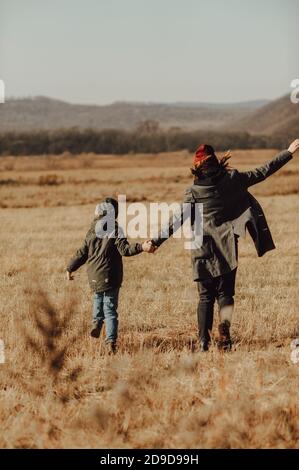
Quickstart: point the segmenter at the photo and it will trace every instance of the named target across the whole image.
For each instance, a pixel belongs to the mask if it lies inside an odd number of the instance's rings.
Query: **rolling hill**
[[[293,104],[290,100],[289,95],[286,95],[251,112],[246,116],[230,124],[237,130],[244,131],[254,134],[262,134],[269,135],[274,133],[294,136],[299,134],[299,104]]]
[[[222,104],[212,103],[190,103],[186,102],[168,103],[152,103],[116,102],[109,105],[87,105],[73,104],[44,97],[17,99],[11,99],[0,106],[0,132],[13,131],[53,130],[63,128],[77,128],[82,129],[91,128],[96,130],[109,129],[135,129],[142,121],[149,120],[158,121],[161,128],[165,129],[173,127],[189,130],[199,129],[212,131],[247,132],[251,134],[271,135],[276,134],[292,137],[299,134],[299,106],[292,103],[288,95],[270,102],[263,100],[247,102]]]
[[[157,120],[162,128],[179,127],[185,129],[203,129],[216,130],[232,124],[246,118],[253,110],[257,110],[266,102],[262,100],[249,102],[228,104],[190,103],[155,104],[151,103],[137,103],[117,102],[106,106],[73,104],[44,97],[20,99],[11,99],[0,106],[0,131],[30,131],[39,129],[50,130],[61,128],[92,128],[96,130],[114,128],[129,130],[135,128],[143,120]]]

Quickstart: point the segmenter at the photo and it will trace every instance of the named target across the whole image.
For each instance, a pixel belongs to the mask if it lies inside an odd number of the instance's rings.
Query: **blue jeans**
[[[97,323],[99,328],[101,329],[104,321],[105,321],[106,333],[106,342],[116,342],[117,338],[118,330],[118,315],[117,310],[118,304],[119,288],[115,288],[105,292],[99,293],[94,293],[93,314],[93,321]]]

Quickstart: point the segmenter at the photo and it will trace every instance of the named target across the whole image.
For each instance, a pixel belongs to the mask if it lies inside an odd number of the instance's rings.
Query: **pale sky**
[[[263,98],[272,99],[289,92],[291,80],[299,77],[299,0],[0,0],[0,79],[4,79],[6,87],[6,96],[20,97],[42,95],[77,103],[105,104],[115,101],[138,101],[165,102],[186,101],[231,102]]]

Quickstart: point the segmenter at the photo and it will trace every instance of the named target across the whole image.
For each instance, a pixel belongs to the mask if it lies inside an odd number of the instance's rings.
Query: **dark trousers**
[[[236,269],[226,274],[213,278],[212,277],[203,281],[197,282],[199,294],[198,312],[198,323],[200,340],[210,341],[210,336],[209,331],[212,330],[215,300],[216,300],[220,309],[225,306],[234,304],[235,283],[237,268]]]

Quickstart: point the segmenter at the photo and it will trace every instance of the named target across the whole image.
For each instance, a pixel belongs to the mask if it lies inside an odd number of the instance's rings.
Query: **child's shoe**
[[[93,338],[99,338],[101,331],[101,327],[98,322],[99,321],[94,320],[92,323],[92,328],[90,334]]]
[[[107,347],[108,355],[114,355],[116,352],[116,343],[112,341],[108,341],[110,342],[107,342]]]

